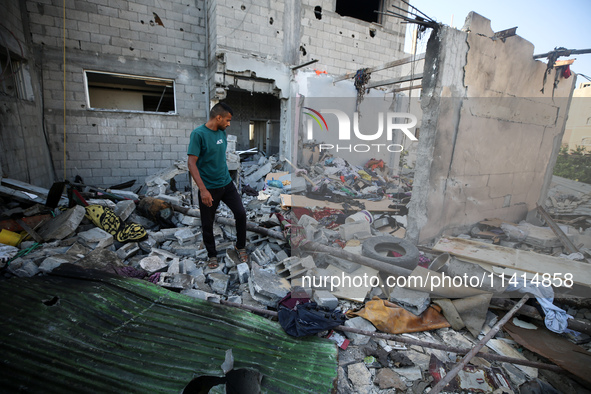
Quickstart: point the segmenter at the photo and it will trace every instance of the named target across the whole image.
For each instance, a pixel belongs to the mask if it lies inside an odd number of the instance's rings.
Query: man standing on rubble
[[[188,151],[188,169],[199,190],[199,205],[201,216],[203,240],[208,253],[208,268],[218,268],[217,254],[213,229],[216,211],[221,200],[225,203],[233,213],[236,223],[237,240],[235,245],[236,251],[241,262],[248,262],[248,255],[246,249],[246,213],[241,198],[230,176],[226,161],[226,153],[227,141],[225,129],[230,125],[233,111],[227,104],[219,103],[210,109],[209,119],[206,123],[198,127],[191,133]]]

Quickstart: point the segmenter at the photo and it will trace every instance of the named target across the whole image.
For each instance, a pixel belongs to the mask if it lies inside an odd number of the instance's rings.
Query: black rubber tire
[[[419,257],[419,251],[417,247],[410,242],[401,238],[390,236],[378,236],[367,239],[362,246],[362,255],[380,261],[404,268],[412,270],[418,265]],[[386,256],[384,252],[388,252],[389,251],[395,251],[403,255],[399,257],[392,257]]]

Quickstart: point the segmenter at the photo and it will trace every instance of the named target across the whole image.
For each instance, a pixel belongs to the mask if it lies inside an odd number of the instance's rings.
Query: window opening
[[[0,47],[0,93],[10,96],[26,100],[32,101],[34,98],[28,63],[22,58],[3,47]]]
[[[369,22],[381,23],[381,14],[373,11],[383,11],[382,0],[367,0],[363,2],[356,0],[337,0],[335,12],[342,16],[347,16],[362,20]]]
[[[152,112],[165,113],[176,113],[175,98],[175,87],[174,80],[113,73],[86,70],[85,74],[87,89],[88,106],[92,109],[105,110]]]

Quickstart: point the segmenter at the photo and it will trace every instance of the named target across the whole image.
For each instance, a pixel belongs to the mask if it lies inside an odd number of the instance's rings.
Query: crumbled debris
[[[342,159],[320,154],[313,146],[305,146],[304,168],[293,168],[277,158],[251,152],[245,156],[230,152],[228,158],[241,190],[249,221],[258,227],[249,229],[247,236],[249,264],[240,262],[234,251],[235,229],[230,223],[233,217],[227,206],[220,204],[214,229],[220,264],[215,268],[206,267],[207,254],[203,245],[200,219],[190,191],[181,192],[175,189],[174,177],[186,173],[186,164],[179,163],[152,176],[136,192],[76,186],[87,203],[109,207],[126,224],[136,223],[146,230],[145,238],[122,243],[90,222],[80,204],[51,210],[36,202],[0,201],[0,224],[16,218],[39,219],[34,228],[45,239],[44,243],[33,242],[20,227],[16,229],[24,239],[19,246],[19,254],[3,260],[3,280],[13,276],[47,275],[62,264],[70,264],[150,281],[169,290],[217,303],[227,301],[264,310],[276,310],[278,302],[296,286],[302,286],[309,297],[322,306],[343,311],[360,310],[373,296],[399,304],[413,314],[420,314],[431,305],[429,293],[399,288],[395,291],[383,286],[383,279],[353,295],[344,286],[321,280],[336,274],[353,276],[369,268],[357,261],[351,261],[336,253],[305,253],[297,243],[311,241],[363,257],[362,245],[365,239],[383,235],[404,236],[407,208],[412,192],[412,171],[393,177],[383,161],[371,160],[364,166],[352,166]],[[394,390],[420,393],[433,384],[429,371],[432,354],[442,365],[457,362],[461,356],[454,353],[336,330],[319,336],[343,339],[348,345],[340,349],[337,392],[390,392]],[[532,214],[522,223],[510,223],[493,219],[474,224],[469,234],[454,234],[462,238],[555,256],[565,255],[582,261],[591,257],[591,221],[583,209],[589,199],[585,196],[562,197],[555,193],[548,200],[546,206],[566,235],[579,249],[578,254],[568,253],[558,237]],[[403,335],[420,341],[468,349],[478,341],[468,329],[440,329]],[[476,369],[504,374],[515,389],[531,379],[513,364],[488,361],[478,357],[471,360]],[[557,298],[556,306],[563,308],[580,323],[591,324],[591,308]],[[297,194],[308,199],[339,204],[342,208],[304,206],[285,204],[285,196]],[[426,269],[440,254],[423,244],[417,265]],[[591,335],[572,331],[562,335],[585,349],[591,349]],[[367,319],[356,317],[346,321],[345,326],[381,333]],[[368,202],[383,201],[388,210],[363,213]],[[386,257],[396,258],[400,251],[389,250]],[[564,216],[577,211],[580,217]]]

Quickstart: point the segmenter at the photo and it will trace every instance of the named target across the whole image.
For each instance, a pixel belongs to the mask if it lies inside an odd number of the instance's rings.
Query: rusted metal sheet
[[[56,276],[12,279],[0,283],[0,307],[2,311],[0,349],[0,387],[9,392],[108,392],[181,392],[194,379],[200,376],[224,377],[221,367],[228,349],[232,349],[235,370],[245,369],[262,374],[261,391],[274,393],[331,392],[337,375],[337,349],[334,343],[317,337],[298,339],[288,336],[277,323],[263,317],[229,307],[194,299],[159,287],[145,281],[94,274],[86,277]]]

